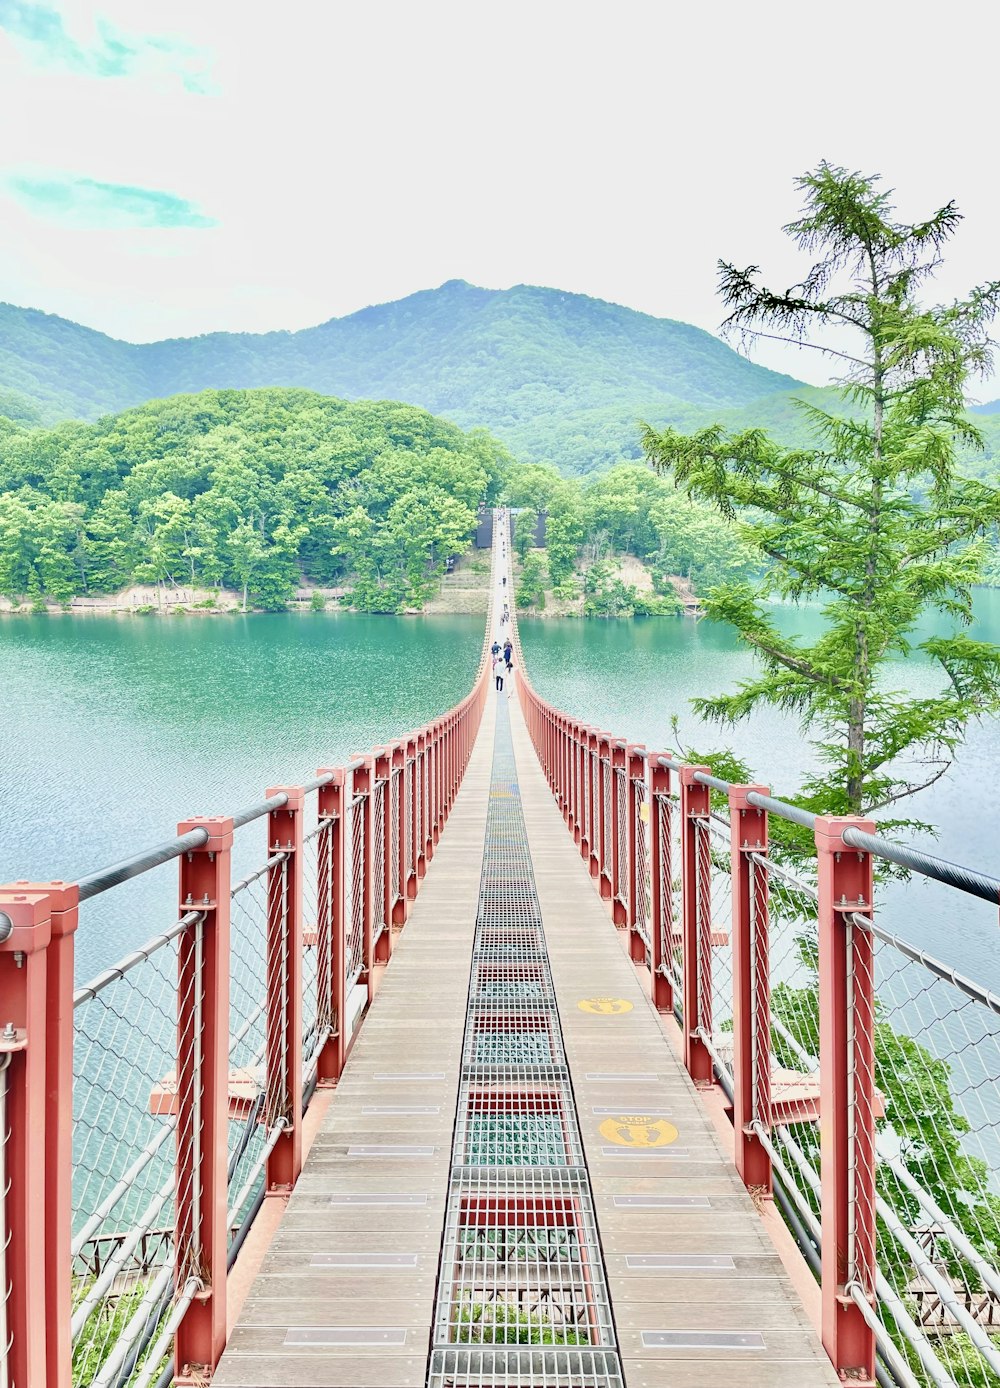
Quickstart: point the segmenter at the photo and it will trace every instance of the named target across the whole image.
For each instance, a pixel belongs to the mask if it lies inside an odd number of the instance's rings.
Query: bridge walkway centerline
[[[518,702],[493,695],[449,823],[261,1268],[213,1380],[223,1388],[446,1388],[662,1388],[746,1388],[764,1382],[784,1388],[830,1388],[838,1381],[753,1204],[662,1029],[561,818],[532,749]],[[455,1220],[459,1206],[467,1226],[492,1222],[511,1250],[527,1224],[573,1228],[577,1252],[562,1237],[559,1256],[590,1270],[555,1273],[542,1298],[562,1328],[540,1330],[536,1312],[510,1311],[519,1292],[538,1302],[538,1245],[509,1252],[503,1304],[479,1308],[495,1328],[484,1336],[453,1303],[489,1271],[484,1263],[456,1270]],[[495,1078],[509,1099],[502,1110],[470,1046],[473,972],[483,988],[483,930],[520,941],[492,977],[546,977],[552,1002],[516,1007],[500,1025],[517,1062]],[[509,800],[522,826],[529,859],[513,857],[505,926],[484,926],[485,873],[490,816]],[[522,1168],[523,1187],[504,1184],[515,1172],[491,1167],[489,1179],[459,1164],[476,1103],[487,1118],[506,1117],[494,1139],[516,1158],[528,1140],[510,1134],[531,1109],[534,1161],[567,1163]],[[562,1114],[563,1157],[546,1156],[544,1136],[567,1097],[572,1112]],[[460,1354],[440,1356],[442,1324]],[[541,941],[530,943],[534,909]],[[582,1322],[572,1298],[588,1302]],[[530,1097],[510,1104],[512,1090]]]

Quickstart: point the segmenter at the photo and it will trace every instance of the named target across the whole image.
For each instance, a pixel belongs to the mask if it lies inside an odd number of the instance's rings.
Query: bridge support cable
[[[971,909],[971,897],[997,901],[997,879],[883,840],[869,821],[821,818],[771,796],[766,786],[741,786],[632,744],[551,706],[531,687],[515,624],[521,704],[539,762],[568,828],[662,1014],[678,1017],[689,1074],[702,1086],[721,1082],[733,1105],[735,1162],[755,1197],[769,1199],[774,1165],[799,1220],[819,1235],[824,1346],[842,1374],[872,1376],[877,1352],[901,1382],[974,1388],[1000,1374],[1000,1000],[992,990],[873,922],[874,868],[881,859],[950,889],[941,919]],[[815,857],[788,854],[768,844],[769,815],[813,830]],[[624,761],[642,766],[634,796],[615,794]]]

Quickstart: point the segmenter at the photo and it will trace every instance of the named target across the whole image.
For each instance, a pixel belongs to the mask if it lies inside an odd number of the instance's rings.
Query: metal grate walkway
[[[499,703],[459,1090],[427,1388],[490,1388],[495,1385],[543,1385],[547,1388],[620,1388],[622,1378],[593,1205],[535,885],[514,760],[507,699]]]

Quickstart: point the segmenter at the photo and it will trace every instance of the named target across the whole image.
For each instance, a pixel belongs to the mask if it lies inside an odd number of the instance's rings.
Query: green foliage
[[[420,604],[433,589],[447,555],[467,549],[480,502],[495,493],[508,456],[482,432],[468,434],[413,407],[384,403],[351,404],[295,390],[209,392],[163,400],[87,425],[0,432],[0,593],[65,602],[77,593],[114,593],[137,581],[155,586],[161,608],[177,585],[236,588],[243,608],[281,609],[304,578],[320,586],[355,578],[359,604],[375,611]]]
[[[101,1302],[91,1317],[73,1349],[72,1366],[72,1388],[89,1388],[110,1356],[133,1317],[142,1309],[144,1300],[149,1293],[151,1281],[138,1281],[133,1287]],[[74,1308],[80,1303],[93,1284],[92,1279],[79,1279],[74,1287],[73,1294]],[[136,1358],[136,1369],[148,1364],[149,1346]],[[154,1328],[157,1322],[157,1307],[148,1311],[150,1328]]]
[[[326,597],[318,589],[314,589],[310,598],[310,610],[314,612],[321,612],[326,610]]]
[[[626,583],[613,573],[609,561],[601,560],[589,566],[584,579],[584,616],[626,618],[638,615],[671,615],[677,612],[679,604],[672,592],[668,595],[658,595],[639,592],[636,586]]]
[[[526,508],[514,517],[514,533],[512,543],[513,550],[522,565],[533,545],[538,523],[538,511],[530,508]]]
[[[522,1311],[518,1306],[499,1300],[477,1300],[470,1296],[459,1307],[457,1340],[461,1343],[488,1344],[539,1344],[559,1346],[590,1344],[590,1339],[586,1328],[578,1329],[554,1325],[540,1307],[530,1312]]]
[[[296,333],[218,334],[133,346],[51,315],[0,305],[0,381],[47,422],[73,416],[92,418],[158,397],[215,389],[295,386],[354,399],[403,399],[443,415],[465,428],[483,425],[526,459],[555,461],[566,473],[584,472],[639,454],[636,421],[639,416],[689,426],[704,418],[704,410],[743,405],[796,383],[750,362],[705,331],[579,295],[523,285],[497,292],[456,281]],[[0,396],[0,413],[23,411],[25,404]]]
[[[534,608],[541,611],[545,608],[546,564],[542,551],[532,550],[527,555],[518,577],[516,592],[516,605],[521,608]]]
[[[733,624],[761,659],[762,672],[731,694],[695,701],[700,713],[734,723],[766,703],[798,713],[804,728],[814,728],[824,771],[807,783],[807,801],[815,810],[856,814],[894,803],[943,775],[971,717],[1000,707],[1000,650],[960,633],[915,643],[940,666],[943,687],[929,699],[887,689],[881,675],[888,659],[910,651],[913,631],[925,613],[943,613],[962,625],[971,622],[971,587],[981,579],[985,536],[1000,518],[1000,491],[959,474],[956,444],[975,445],[980,438],[963,406],[966,381],[989,362],[987,327],[1000,299],[1000,284],[988,284],[960,303],[926,309],[918,296],[959,220],[951,203],[915,226],[897,223],[878,181],[824,165],[798,180],[807,200],[803,215],[787,229],[805,252],[819,257],[798,287],[778,294],[759,284],[756,268],[720,267],[729,327],[752,334],[759,329],[807,343],[810,331],[835,327],[837,346],[817,345],[850,363],[836,411],[805,400],[800,410],[812,433],[811,447],[787,448],[756,428],[732,432],[718,424],[688,435],[645,427],[644,448],[656,467],[672,474],[688,495],[739,521],[744,539],[768,557],[769,565],[757,581],[724,579],[707,596],[709,614]],[[822,601],[827,630],[810,646],[780,633],[765,605],[774,596]]]

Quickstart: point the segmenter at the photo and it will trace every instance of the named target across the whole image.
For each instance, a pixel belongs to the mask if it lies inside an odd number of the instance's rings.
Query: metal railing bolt
[[[185,904],[189,906],[193,904],[193,898],[190,892],[186,895]]]
[[[24,951],[15,951],[13,955],[15,967],[19,969],[23,968],[24,966],[26,956]]]
[[[203,904],[208,905],[210,900],[208,892],[206,891],[203,896]]]
[[[16,1030],[12,1021],[8,1021],[3,1029],[2,1038],[5,1041],[12,1041],[16,1039]]]

